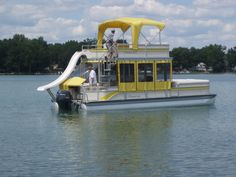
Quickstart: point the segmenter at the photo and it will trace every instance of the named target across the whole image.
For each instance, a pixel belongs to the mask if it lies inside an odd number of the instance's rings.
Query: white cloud
[[[195,0],[193,3],[195,11],[195,16],[198,17],[210,17],[208,16],[215,17],[235,17],[236,13],[235,11],[236,5],[236,1],[234,0]]]
[[[174,4],[164,4],[154,0],[134,0],[134,9],[135,9],[144,13],[151,14],[155,14],[161,16],[169,16],[178,15],[176,16],[183,15],[189,13],[189,11],[185,6]]]
[[[90,4],[89,1],[85,0],[78,0],[80,1],[76,0],[54,0],[54,2],[53,0],[50,8],[54,8],[55,10],[58,9],[56,10],[68,11],[82,9],[86,7],[86,6]]]
[[[168,43],[172,44],[171,45],[170,47],[172,48],[181,46],[185,46],[188,45],[188,41],[184,38],[180,37],[178,37],[164,36],[166,37],[164,38],[168,40]]]
[[[208,8],[210,7],[210,8],[214,7],[217,8],[221,7],[219,8],[226,7],[231,7],[236,5],[236,1],[234,0],[196,0],[192,3],[196,6]]]
[[[236,14],[235,9],[231,7],[229,8],[196,8],[194,12],[196,13],[194,13],[196,17],[220,17],[218,18],[234,17]]]
[[[235,30],[236,32],[236,24],[226,24],[223,26],[222,27],[223,30],[222,31],[226,33],[235,33],[236,35]]]
[[[223,41],[231,41],[234,45],[235,47],[236,35],[236,34],[225,34],[221,36],[218,37]]]
[[[192,26],[193,24],[193,20],[191,19],[166,19],[167,27],[170,26],[168,27],[179,28],[187,28]]]
[[[15,16],[21,15],[19,16],[26,15],[33,15],[41,13],[36,6],[27,4],[17,4],[13,6],[11,10],[11,14],[13,14]]]
[[[124,6],[131,5],[133,2],[129,0],[102,0],[101,3],[102,6]]]
[[[236,15],[236,0],[195,0],[191,3],[185,4],[185,1],[180,3],[167,3],[171,1],[151,0],[99,0],[92,1],[84,0],[51,0],[53,1],[41,0],[28,1],[24,0],[20,1],[16,0],[6,1],[0,0],[0,19],[1,23],[0,30],[0,38],[10,37],[17,33],[22,33],[29,37],[36,37],[43,36],[48,42],[64,42],[73,39],[82,40],[86,38],[93,38],[97,32],[98,24],[104,20],[127,16],[134,17],[142,17],[149,18],[165,22],[166,27],[162,34],[162,40],[170,42],[170,46],[203,46],[212,43],[217,43],[231,46],[235,45],[236,27],[235,17]],[[156,30],[149,30],[146,35],[149,39],[156,35]],[[131,37],[127,34],[127,38]]]
[[[210,19],[208,20],[197,20],[197,25],[205,27],[218,26],[223,26],[224,23],[220,20],[216,19]]]
[[[74,36],[78,36],[83,35],[85,30],[83,26],[82,25],[78,25],[80,26],[77,26],[72,29],[72,33]]]
[[[7,33],[11,35],[11,36],[17,33],[24,34],[28,37],[33,38],[37,37],[42,36],[48,41],[50,42],[54,42],[58,41],[63,42],[70,39],[77,39],[83,35],[85,30],[83,26],[81,26],[79,21],[69,19],[59,18],[42,18],[33,26],[27,26],[21,27],[23,26],[18,26],[14,28],[9,28],[7,25],[0,27],[0,31],[7,31]],[[6,37],[6,35],[3,36]]]
[[[61,18],[44,18],[46,19],[41,19],[38,24],[34,27],[31,29],[34,31],[38,31],[38,33],[44,34],[46,35],[48,40],[57,40],[61,41],[64,38],[68,40],[71,38],[78,37],[84,34],[84,30],[83,26],[81,26],[79,21],[69,19]],[[53,33],[53,35],[51,38],[51,33]]]
[[[150,14],[155,15],[157,15],[159,18],[163,16],[169,17],[172,16],[182,16],[191,13],[191,11],[187,8],[181,5],[172,4],[168,4],[166,5],[157,1],[153,0],[134,0],[134,4],[122,5],[118,5],[106,6],[102,4],[100,5],[95,5],[90,8],[89,12],[90,16],[94,19],[101,20],[109,19],[118,17],[131,16],[142,16],[144,17],[149,16],[152,18],[156,18],[155,16],[151,16],[150,15]],[[113,3],[116,4],[118,3]]]
[[[89,11],[90,16],[92,19],[99,20],[103,20],[110,19],[114,18],[121,17],[127,14],[127,13],[126,9],[120,6],[113,6],[109,7],[101,6],[96,5],[96,6],[91,7]]]
[[[4,13],[6,9],[3,5],[0,4],[0,13]]]

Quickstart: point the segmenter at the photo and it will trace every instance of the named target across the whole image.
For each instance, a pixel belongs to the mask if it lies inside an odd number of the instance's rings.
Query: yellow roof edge
[[[124,17],[122,18],[120,18],[107,20],[103,22],[99,25],[99,29],[103,27],[108,28],[121,28],[124,32],[123,28],[124,29],[128,30],[125,28],[128,26],[130,27],[134,25],[134,26],[138,26],[141,27],[146,25],[149,26],[155,26],[160,29],[161,32],[165,27],[165,26],[164,22],[156,21],[151,19],[143,18],[142,18]],[[122,25],[127,24],[124,26]]]

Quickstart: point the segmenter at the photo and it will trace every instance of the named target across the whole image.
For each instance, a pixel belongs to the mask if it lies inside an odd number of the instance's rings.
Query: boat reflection
[[[68,158],[78,158],[78,167],[85,169],[94,169],[88,173],[92,175],[101,176],[111,175],[125,176],[128,174],[134,174],[143,176],[164,175],[174,173],[171,167],[171,153],[175,151],[175,135],[177,131],[181,131],[181,124],[195,124],[199,126],[206,124],[207,119],[209,116],[210,107],[195,107],[191,108],[182,108],[158,110],[140,110],[124,112],[120,111],[101,113],[91,113],[85,112],[68,116],[57,117],[60,123],[61,123],[64,130],[65,137],[68,143]]]

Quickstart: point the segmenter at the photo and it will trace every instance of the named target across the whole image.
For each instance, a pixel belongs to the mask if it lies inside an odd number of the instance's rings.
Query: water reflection
[[[65,136],[68,143],[68,157],[73,160],[77,159],[77,165],[75,168],[82,170],[86,174],[98,176],[130,176],[126,174],[134,176],[147,176],[164,175],[176,173],[176,169],[172,168],[176,158],[171,154],[179,153],[183,153],[177,145],[186,138],[185,133],[191,133],[187,129],[181,134],[182,128],[187,126],[185,124],[195,124],[195,127],[206,125],[206,121],[209,115],[209,107],[196,107],[194,108],[183,108],[158,110],[130,111],[125,113],[121,111],[102,113],[83,113],[60,117],[57,118],[63,127]],[[176,137],[177,133],[181,137]]]

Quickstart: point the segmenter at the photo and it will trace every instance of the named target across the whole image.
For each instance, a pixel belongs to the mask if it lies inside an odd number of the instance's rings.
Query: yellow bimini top
[[[138,47],[138,40],[140,31],[143,25],[144,26],[156,26],[161,31],[164,29],[165,25],[164,23],[155,21],[150,19],[142,18],[117,18],[119,19],[109,20],[108,20],[100,24],[98,28],[98,40],[97,44],[98,48],[102,48],[102,42],[105,30],[109,28],[119,28],[124,32],[126,32],[131,26],[132,38],[132,43],[133,49],[137,49]]]

